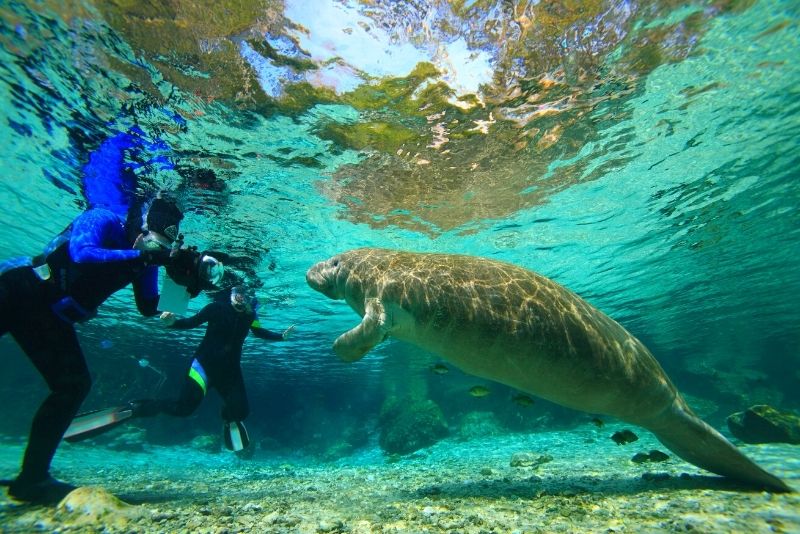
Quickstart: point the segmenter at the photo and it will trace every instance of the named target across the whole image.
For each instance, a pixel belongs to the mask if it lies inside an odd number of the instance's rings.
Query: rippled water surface
[[[140,190],[145,195],[161,189],[175,191],[188,214],[182,227],[190,243],[239,255],[228,274],[257,285],[264,325],[276,331],[296,323],[297,335],[285,345],[247,341],[244,365],[255,416],[266,425],[297,430],[306,420],[332,432],[339,421],[375,414],[384,394],[430,389],[440,402],[468,409],[512,410],[506,390],[479,400],[466,392],[478,382],[453,370],[444,378],[428,370],[435,359],[399,342],[385,343],[357,365],[341,364],[329,349],[336,336],[358,323],[355,312],[308,289],[303,274],[314,262],[358,245],[483,255],[525,266],[565,285],[617,320],[647,345],[678,384],[718,422],[731,411],[757,402],[800,409],[800,215],[800,145],[800,6],[792,1],[629,2],[353,1],[254,0],[207,2],[172,0],[163,2],[4,2],[0,10],[1,257],[34,254],[85,207],[81,169],[103,140],[134,125],[165,144],[174,169],[140,168]],[[203,331],[175,334],[137,316],[129,290],[111,297],[95,320],[79,329],[96,381],[88,404],[101,405],[159,390],[162,376],[180,373]],[[34,399],[30,384],[38,380],[7,335],[0,343],[3,361],[2,398]],[[321,430],[304,427],[298,439],[310,440]],[[196,311],[208,301],[204,295],[190,305]],[[28,416],[11,426],[24,430]]]

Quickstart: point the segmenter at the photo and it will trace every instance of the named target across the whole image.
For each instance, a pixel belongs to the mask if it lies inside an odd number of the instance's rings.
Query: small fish
[[[535,401],[530,397],[526,395],[522,394],[517,394],[512,397],[512,401],[518,405],[528,407],[533,405]]]
[[[490,394],[490,390],[483,386],[474,386],[469,390],[469,394],[474,397],[484,397]]]
[[[598,418],[594,418],[589,421],[596,426],[596,427],[601,428],[604,426],[604,421]]]
[[[433,373],[441,375],[445,374],[449,372],[449,368],[446,365],[439,363],[436,364],[430,367],[430,369]]]
[[[614,433],[610,438],[618,445],[623,445],[629,443],[635,442],[639,439],[637,435],[630,430],[626,429]]]
[[[669,455],[666,454],[661,451],[657,450],[651,450],[649,454],[649,461],[654,462],[661,462],[665,461],[669,459]]]
[[[652,450],[648,453],[640,452],[634,455],[631,459],[632,462],[639,464],[647,462],[661,462],[665,461],[669,459],[668,455],[660,451],[656,450]]]

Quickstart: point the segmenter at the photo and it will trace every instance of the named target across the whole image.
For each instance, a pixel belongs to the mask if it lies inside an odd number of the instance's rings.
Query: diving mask
[[[212,256],[206,255],[202,255],[198,267],[198,273],[202,279],[215,286],[222,280],[224,273],[224,264]]]
[[[231,289],[230,300],[232,307],[238,312],[252,311],[251,298],[247,293],[246,289],[241,286],[236,286]]]
[[[167,275],[177,284],[185,287],[192,297],[196,296],[202,290],[219,289],[216,287],[224,276],[224,264],[207,252],[202,253],[197,251],[197,247],[173,247],[170,261],[166,266]],[[182,236],[179,235],[176,244],[182,243]]]

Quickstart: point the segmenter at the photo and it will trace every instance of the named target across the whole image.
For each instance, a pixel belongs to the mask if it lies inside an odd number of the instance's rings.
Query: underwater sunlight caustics
[[[791,488],[747,458],[730,442],[694,414],[648,349],[616,322],[562,286],[538,274],[507,263],[463,255],[424,254],[368,248],[341,253],[311,267],[305,276],[309,285],[330,298],[344,300],[363,318],[358,326],[336,338],[333,349],[343,361],[356,361],[389,336],[411,343],[439,355],[471,374],[488,378],[577,410],[608,415],[648,428],[670,450],[695,465],[761,489],[777,492],[791,492]]]
[[[638,532],[800,532],[800,60],[800,2],[796,0],[0,0],[0,533],[32,532],[439,533]]]

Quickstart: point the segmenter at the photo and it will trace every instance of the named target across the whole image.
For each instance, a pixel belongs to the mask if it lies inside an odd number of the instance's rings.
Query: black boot
[[[44,478],[34,479],[21,475],[9,485],[8,495],[16,500],[36,504],[55,504],[62,500],[64,497],[76,488],[76,486],[57,480],[48,475]]]

